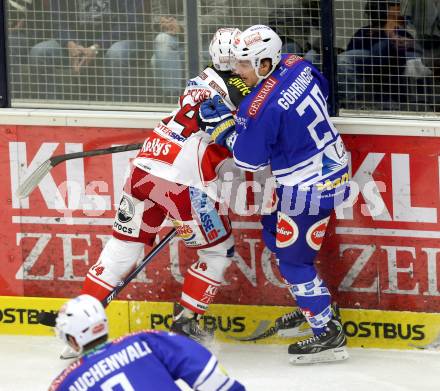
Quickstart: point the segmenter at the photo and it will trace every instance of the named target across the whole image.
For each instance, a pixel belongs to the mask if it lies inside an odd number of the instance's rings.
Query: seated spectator
[[[151,61],[159,93],[167,97],[175,98],[179,95],[187,78],[185,70],[185,48],[183,42],[185,28],[183,8],[184,2],[180,0],[151,0],[151,7],[154,25],[153,27],[157,34],[154,38],[153,47],[153,54]],[[200,22],[201,46],[199,49],[202,54],[201,60],[206,63],[210,61],[208,51],[209,44],[212,37],[219,26],[228,26],[227,20],[228,12],[230,11],[229,0],[211,1],[213,0],[201,0],[199,5],[200,13],[199,18]],[[188,75],[192,77],[196,75]]]
[[[7,41],[9,65],[9,75],[12,87],[11,92],[13,99],[22,97],[28,99],[30,81],[27,65],[29,52],[32,46],[45,39],[50,32],[44,29],[42,23],[44,8],[44,0],[8,0],[7,5],[7,12],[8,28]]]
[[[273,5],[273,9],[269,15],[269,20],[267,24],[279,35],[283,42],[282,53],[291,53],[302,56],[307,60],[320,68],[321,57],[320,56],[321,37],[319,12],[320,8],[320,2],[315,0],[295,0],[297,1],[276,0]]]
[[[341,88],[342,100],[349,109],[350,102],[355,102],[356,108],[388,110],[398,110],[402,109],[401,103],[407,103],[409,78],[422,78],[430,75],[431,71],[421,62],[421,52],[413,36],[409,33],[404,19],[400,14],[400,1],[394,0],[379,1],[371,0],[367,2],[365,10],[369,20],[370,24],[358,30],[348,44],[347,51],[339,56],[338,65],[339,83]],[[358,101],[369,102],[371,107],[359,107]]]
[[[423,58],[423,63],[431,69],[434,75],[430,81],[432,82],[432,88],[427,91],[420,91],[430,96],[433,104],[433,110],[437,112],[440,111],[440,20],[440,4],[438,0],[401,0],[401,13],[404,15],[415,31],[418,45],[422,48]]]
[[[275,7],[270,13],[267,25],[273,29],[279,36],[283,42],[282,53],[292,53],[303,57],[305,52],[300,42],[305,33],[303,30],[302,20],[298,21],[298,17],[295,17],[295,9],[289,8]],[[301,13],[302,9],[297,10]]]
[[[423,62],[429,66],[437,76],[440,74],[440,4],[438,1],[426,0],[401,0],[401,13],[408,18],[412,26],[414,27],[418,44],[423,48]]]
[[[90,84],[109,86],[104,93],[110,95],[106,100],[100,96],[99,100],[122,101],[129,96],[130,88],[136,81],[131,72],[136,70],[137,60],[141,58],[144,47],[143,26],[143,0],[121,0],[109,1],[89,0],[49,0],[50,17],[46,27],[53,29],[53,39],[42,42],[32,48],[30,54],[30,63],[33,69],[33,73],[39,77],[39,98],[48,99],[60,99],[63,91],[57,91],[55,79],[55,67],[64,67],[70,69],[72,75],[86,75],[101,76],[100,69],[104,78],[104,84],[97,80],[90,80]],[[57,87],[66,88],[65,84]],[[83,95],[77,98],[84,100]]]

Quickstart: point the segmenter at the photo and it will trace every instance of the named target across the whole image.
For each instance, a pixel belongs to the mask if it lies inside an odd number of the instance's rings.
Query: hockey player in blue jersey
[[[288,352],[292,363],[309,363],[347,359],[346,338],[340,322],[332,309],[330,292],[315,270],[314,261],[322,243],[330,216],[335,207],[348,197],[348,160],[344,145],[327,112],[326,100],[328,92],[327,82],[314,66],[295,55],[281,55],[282,42],[276,33],[267,26],[255,25],[238,35],[232,48],[235,71],[249,87],[255,87],[240,105],[235,122],[232,117],[220,121],[214,129],[208,129],[213,140],[228,147],[232,151],[236,165],[244,170],[256,171],[269,166],[277,182],[278,207],[276,213],[262,218],[264,242],[277,256],[281,274],[287,282],[300,310],[286,315],[283,320],[299,324],[307,320],[315,336],[289,346]],[[227,110],[219,98],[203,103],[200,111],[206,116],[223,117]]]
[[[65,303],[59,313],[56,323],[56,334],[74,350],[80,352],[82,356],[61,373],[51,384],[49,391],[76,391],[97,390],[102,391],[119,390],[130,391],[139,390],[164,391],[181,389],[174,382],[181,378],[194,390],[246,390],[241,384],[228,376],[218,363],[216,358],[205,348],[189,338],[171,333],[155,331],[143,331],[131,334],[108,343],[108,321],[102,304],[95,298],[89,295],[81,295]]]

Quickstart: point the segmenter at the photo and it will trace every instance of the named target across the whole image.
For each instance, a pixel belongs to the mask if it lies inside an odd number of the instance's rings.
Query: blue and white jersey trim
[[[234,160],[236,165],[241,168],[247,171],[258,171],[263,169],[269,165],[269,162],[266,162],[259,165],[253,165],[239,160],[234,156]]]
[[[341,142],[339,136],[335,141],[310,158],[294,165],[290,167],[271,171],[278,181],[278,182],[286,186],[293,186],[300,185],[306,187],[322,181],[342,170],[347,168],[348,164],[348,160],[345,155],[341,158],[335,154],[335,145]]]
[[[192,387],[194,390],[203,391],[226,391],[233,387],[235,383],[234,379],[230,378],[221,370],[215,357],[211,356],[210,360],[209,360],[204,369],[195,382]]]

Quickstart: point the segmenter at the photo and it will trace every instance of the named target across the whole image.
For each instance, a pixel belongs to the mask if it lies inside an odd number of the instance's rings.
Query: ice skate
[[[275,320],[275,329],[277,330],[277,334],[282,337],[296,337],[301,336],[308,335],[312,334],[312,330],[308,327],[304,329],[298,330],[303,326],[307,324],[307,320],[301,311],[299,307],[296,310],[283,315]],[[332,310],[334,318],[340,320],[340,315],[339,308],[336,304],[332,304]]]
[[[177,303],[174,303],[174,309],[173,322],[169,330],[178,334],[186,336],[200,343],[205,344],[212,340],[212,334],[206,331],[201,328],[199,323],[200,315],[193,312],[194,311],[189,310]]]
[[[276,329],[276,334],[280,337],[288,338],[293,337],[298,337],[310,335],[312,334],[312,330],[309,327],[307,321],[305,317],[299,308],[293,311],[283,315],[275,320],[274,332]]]
[[[288,349],[289,359],[290,363],[295,364],[311,364],[315,363],[339,361],[347,359],[349,355],[346,349],[347,340],[340,321],[336,319],[332,319],[326,326],[325,331],[320,334],[299,342],[290,345]]]

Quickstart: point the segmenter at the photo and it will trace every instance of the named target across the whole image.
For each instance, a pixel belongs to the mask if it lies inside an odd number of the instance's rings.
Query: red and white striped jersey
[[[217,199],[217,186],[215,182],[218,177],[218,171],[223,164],[231,155],[227,149],[210,141],[210,135],[199,128],[199,109],[202,102],[219,94],[233,112],[240,101],[250,91],[237,82],[237,77],[228,72],[220,72],[208,67],[196,77],[188,81],[187,86],[182,96],[179,97],[179,107],[168,117],[163,119],[154,129],[149,131],[142,148],[133,163],[139,168],[156,176],[172,182],[194,187],[201,189],[213,198]]]

